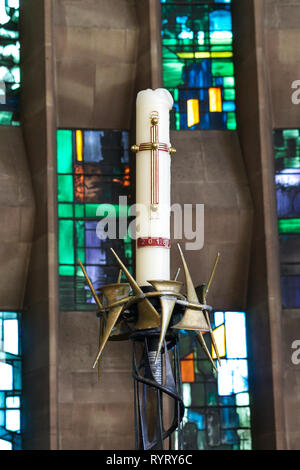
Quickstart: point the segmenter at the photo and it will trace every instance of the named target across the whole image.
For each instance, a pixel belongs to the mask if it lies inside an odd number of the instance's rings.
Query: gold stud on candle
[[[151,148],[154,150],[158,150],[159,146],[159,143],[155,142],[151,144]]]
[[[176,149],[174,147],[170,147],[169,150],[170,155],[174,155],[176,153]]]
[[[158,125],[159,120],[158,117],[152,117],[151,120],[151,124],[154,126]]]
[[[139,150],[139,145],[135,145],[137,144],[131,146],[131,151],[135,152],[136,154]]]

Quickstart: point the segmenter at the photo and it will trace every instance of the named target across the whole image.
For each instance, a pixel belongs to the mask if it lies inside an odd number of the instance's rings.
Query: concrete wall
[[[92,368],[98,347],[98,326],[96,317],[93,313],[75,312],[60,312],[59,333],[59,349],[60,353],[59,370],[59,449],[76,450],[134,449],[134,420],[133,397],[133,380],[131,374],[131,343],[127,341],[119,342],[108,342],[105,348],[101,362],[100,378],[98,378],[98,370]]]
[[[265,0],[265,11],[263,19],[267,65],[267,71],[270,87],[270,94],[272,110],[272,122],[273,128],[299,128],[299,105],[294,105],[291,100],[291,95],[295,90],[291,88],[292,83],[300,77],[299,47],[300,39],[300,30],[299,26],[300,18],[300,2],[297,0]]]
[[[75,0],[55,0],[54,5],[54,27],[56,78],[57,90],[57,127],[109,129],[129,129],[134,98],[134,91],[136,75],[136,66],[139,28],[138,27],[135,0],[86,0],[82,2]]]
[[[24,302],[22,337],[23,367],[23,394],[22,411],[23,445],[25,449],[44,449],[57,447],[56,393],[56,307],[57,289],[55,292],[54,261],[55,252],[54,248],[56,235],[55,224],[55,167],[53,161],[53,152],[55,148],[55,139],[53,113],[54,108],[53,101],[52,38],[51,31],[52,18],[51,1],[26,0],[21,3],[21,31],[22,53],[21,59],[22,77],[21,108],[21,122],[25,145],[36,203],[36,215],[33,230],[33,242]]]
[[[172,159],[172,203],[186,204],[193,205],[194,209],[193,217],[195,225],[195,204],[204,204],[204,245],[202,249],[185,251],[185,255],[195,286],[207,282],[218,251],[221,256],[209,297],[209,303],[216,309],[231,309],[244,310],[247,306],[247,299],[248,277],[251,245],[252,221],[252,202],[237,133],[232,131],[172,131],[170,140],[178,151]],[[180,258],[176,244],[176,240],[172,240],[171,263],[171,272],[176,272],[177,267],[181,265]],[[187,240],[186,236],[183,241],[179,241],[183,249]],[[184,280],[183,271],[179,280]]]
[[[1,215],[0,242],[0,269],[1,281],[0,288],[1,310],[19,310],[23,308],[24,295],[30,256],[34,216],[34,199],[31,181],[21,128],[0,126],[0,207]]]

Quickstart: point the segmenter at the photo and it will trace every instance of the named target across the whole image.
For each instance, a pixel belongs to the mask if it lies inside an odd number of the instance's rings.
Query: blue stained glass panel
[[[12,450],[12,443],[6,440],[2,439],[0,439],[0,450]]]
[[[227,351],[225,356],[221,360],[221,367],[217,363],[218,374],[214,373],[210,363],[207,359],[201,348],[195,348],[193,341],[185,336],[181,338],[180,350],[184,361],[193,353],[194,360],[195,378],[194,383],[185,382],[183,389],[184,404],[186,408],[184,418],[184,428],[186,432],[186,440],[184,440],[184,449],[188,450],[195,445],[195,430],[198,429],[197,445],[199,449],[228,449],[232,450],[243,449],[251,449],[252,445],[250,423],[250,419],[247,348],[246,343],[246,316],[244,312],[225,312],[217,311],[212,314],[212,323],[214,330],[224,324],[226,333],[225,339]]]
[[[12,354],[17,355],[19,354],[19,324],[17,319],[11,319],[7,320],[4,320],[3,324],[4,332],[4,351]]]
[[[4,363],[5,362],[0,362],[0,390],[12,390],[13,386],[13,369],[12,365]]]
[[[7,410],[6,413],[6,429],[10,431],[16,432],[20,431],[20,410]]]
[[[19,30],[19,2],[16,0],[0,0],[0,53],[1,57],[0,74],[1,85],[0,102],[0,125],[19,125],[19,103],[20,77],[20,53]]]
[[[226,429],[227,428],[238,428],[239,426],[239,419],[236,408],[232,407],[223,407],[221,410],[221,417],[222,427]]]
[[[247,358],[246,330],[246,323],[245,314],[242,312],[225,312],[225,332],[226,338],[227,358]]]
[[[0,449],[5,450],[20,450],[22,446],[21,439],[21,395],[22,387],[21,358],[20,354],[21,346],[19,343],[20,333],[20,314],[15,312],[0,312],[0,407]]]
[[[223,101],[223,111],[230,112],[235,111],[236,105],[235,107],[235,102],[231,101]]]
[[[198,430],[204,430],[205,428],[205,415],[203,414],[201,414],[191,409],[188,409],[187,416],[188,421],[193,422],[196,424]]]
[[[247,360],[231,359],[221,359],[221,366],[218,365],[218,391],[219,395],[229,395],[248,391],[248,369]]]
[[[171,127],[175,129],[187,129],[191,130],[202,129],[236,129],[234,79],[232,18],[230,2],[184,2],[168,1],[162,3],[162,54],[164,86],[169,89],[174,99],[174,104],[171,116]],[[218,102],[217,111],[213,103],[208,97],[208,90],[217,86],[221,88],[223,104]],[[191,99],[197,99],[199,103],[199,118],[194,121],[194,112],[191,107],[187,109],[187,102]],[[224,87],[228,88],[228,94],[224,96]]]
[[[9,408],[20,408],[20,397],[18,396],[10,396],[6,398],[6,407]],[[1,404],[0,406],[1,408]]]
[[[224,323],[224,312],[215,312],[214,315],[214,321],[215,327],[217,327]]]
[[[288,173],[282,172],[279,174],[275,175],[276,188],[277,198],[277,205],[278,217],[282,218],[289,217],[300,217],[300,172],[296,173],[296,169],[294,173]]]
[[[296,234],[292,237],[282,235],[280,251],[282,303],[283,308],[300,308],[300,271],[299,252],[300,238],[298,229],[300,218],[300,129],[276,129],[273,133],[273,137],[275,164],[275,178],[277,205],[278,225],[280,234],[292,233]]]
[[[59,241],[58,245],[60,294],[60,305],[62,310],[95,310],[94,301],[79,264],[78,259],[82,262],[95,288],[98,289],[105,284],[116,282],[119,271],[119,267],[109,249],[113,247],[131,271],[132,253],[131,241],[126,232],[129,224],[128,210],[131,193],[130,189],[129,142],[128,132],[109,130],[95,130],[73,129],[65,130],[57,129],[57,169],[58,193]],[[116,225],[115,239],[109,239],[107,235],[107,224],[103,229],[103,237],[96,230],[101,219],[106,217],[113,213],[117,220],[111,216],[111,221]],[[124,234],[120,235],[119,230],[123,230]],[[123,200],[118,199],[123,195]]]
[[[87,130],[83,132],[84,150],[84,161],[89,162],[99,162],[103,160],[101,141],[101,137],[104,135],[103,131],[91,131]]]
[[[288,276],[282,276],[281,278],[282,294],[282,298],[283,308],[300,308],[300,275],[292,275]]]
[[[210,26],[209,24],[210,31],[221,31],[223,32],[232,30],[232,25],[231,12],[227,10],[217,10],[211,13],[210,12],[209,18]]]

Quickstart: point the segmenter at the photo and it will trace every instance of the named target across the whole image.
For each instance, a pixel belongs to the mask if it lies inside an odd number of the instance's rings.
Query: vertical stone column
[[[253,401],[252,416],[253,442],[255,448],[262,449],[285,448],[285,430],[283,408],[282,381],[282,369],[281,304],[276,205],[274,177],[274,160],[272,144],[272,106],[268,76],[264,26],[265,12],[265,2],[248,0],[241,2],[233,0],[233,17],[235,45],[235,60],[237,91],[237,112],[239,136],[254,205],[254,225],[250,267],[248,299],[250,386]]]
[[[53,55],[52,26],[52,0],[41,2],[33,0],[21,1],[21,31],[22,53],[21,63],[22,83],[21,106],[21,122],[31,175],[36,204],[36,215],[28,279],[25,294],[23,321],[23,443],[24,449],[57,449],[57,413],[56,346],[56,325],[57,303],[55,248],[56,233],[55,220],[56,216],[55,201],[55,130],[54,107]]]

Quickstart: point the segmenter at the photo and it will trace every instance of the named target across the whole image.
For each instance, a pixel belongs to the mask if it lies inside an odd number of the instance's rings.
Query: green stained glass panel
[[[85,209],[85,205],[83,204],[75,204],[75,217],[78,218],[83,218],[84,216]]]
[[[77,251],[76,259],[78,260],[79,259],[84,265],[85,263],[85,249],[83,248],[78,248]],[[81,268],[80,269],[81,271]]]
[[[58,204],[58,217],[63,218],[72,218],[73,216],[73,205],[69,204]]]
[[[5,99],[1,101],[0,125],[11,125],[15,126],[19,125],[19,101],[20,79],[20,66],[19,68],[20,56],[19,27],[19,5],[17,1],[9,0],[1,0],[0,7],[0,21],[1,25],[0,32],[0,54],[1,58],[0,75],[0,79],[5,86]]]
[[[73,220],[59,220],[59,263],[62,264],[70,264],[70,265],[74,264],[74,224]]]
[[[72,140],[72,130],[58,130],[57,133],[57,172],[64,174],[69,173],[69,174],[73,173],[72,160],[73,151]]]
[[[283,159],[284,163],[284,168],[287,169],[296,169],[300,168],[300,157],[294,157],[292,158],[285,158]]]
[[[299,137],[299,129],[286,129],[282,131],[283,137],[286,139],[294,139]]]
[[[237,126],[236,121],[236,114],[234,112],[230,112],[228,113],[227,114],[227,129],[230,130],[235,130]]]
[[[242,450],[251,450],[252,448],[252,442],[251,433],[249,429],[244,429],[246,430],[238,430],[237,433],[239,437],[240,441],[240,445],[239,449]]]
[[[74,276],[75,272],[75,267],[73,266],[65,266],[61,265],[60,267],[59,265],[59,275],[62,276]]]
[[[0,111],[0,125],[11,125],[12,123],[13,113],[9,111]]]
[[[240,393],[236,395],[236,405],[239,406],[245,406],[249,405],[249,393]]]
[[[249,428],[250,426],[250,408],[248,407],[238,407],[237,406],[236,411],[239,417],[239,426]]]
[[[198,407],[204,406],[205,404],[205,393],[204,384],[202,383],[193,383],[192,385],[191,383],[192,399],[192,405]]]
[[[295,233],[300,234],[300,219],[296,218],[294,219],[280,219],[278,220],[278,224],[279,234],[284,234]]]
[[[223,84],[224,88],[229,87],[227,88],[231,88],[235,86],[235,78],[233,77],[224,77],[223,80]]]
[[[236,123],[234,119],[227,119],[228,112],[234,111],[234,96],[233,92],[227,94],[227,106],[220,112],[216,113],[211,110],[209,101],[207,97],[207,89],[211,87],[234,88],[233,46],[232,48],[233,38],[231,12],[231,7],[228,3],[221,5],[217,2],[183,2],[171,4],[167,2],[162,2],[162,56],[164,85],[174,95],[174,106],[171,113],[170,125],[173,130],[187,129],[191,130],[206,129],[236,129]],[[200,116],[195,123],[191,118],[192,110],[187,108],[188,99],[199,99]],[[225,82],[226,77],[232,79]],[[177,89],[176,95],[173,89]],[[193,126],[188,124],[194,122]]]
[[[234,101],[235,99],[235,89],[231,89],[227,88],[224,91],[224,99],[230,101]]]
[[[212,60],[212,74],[215,76],[229,76],[233,75],[234,71],[234,69],[233,62],[229,61],[218,60]]]
[[[218,396],[217,385],[214,383],[207,383],[206,386],[206,396],[207,406],[217,406],[218,404]]]
[[[198,450],[205,450],[207,448],[206,439],[206,435],[205,431],[199,430],[198,429],[197,446]]]
[[[59,269],[60,309],[65,310],[95,310],[95,305],[91,301],[91,295],[88,289],[81,269],[77,261],[79,257],[96,289],[106,283],[114,282],[119,272],[119,267],[112,257],[109,249],[112,245],[123,259],[127,260],[128,266],[131,270],[132,248],[130,238],[115,240],[100,240],[96,232],[98,224],[101,218],[112,217],[128,217],[128,205],[119,206],[116,202],[119,195],[128,196],[128,186],[130,186],[130,168],[128,164],[128,133],[119,131],[99,131],[83,130],[83,161],[90,163],[79,165],[74,160],[76,141],[76,130],[57,130],[57,171],[59,234]],[[116,175],[122,177],[120,181],[115,179]],[[127,183],[116,186],[116,182]],[[125,225],[128,229],[128,218]],[[100,203],[107,200],[109,203]],[[115,226],[118,228],[118,219]]]
[[[191,406],[192,401],[191,400],[191,384],[187,383],[184,383],[182,384],[183,394],[182,393],[183,398],[184,406],[187,407]]]
[[[164,86],[167,88],[173,88],[183,84],[182,76],[182,72],[184,65],[185,64],[178,61],[179,60],[176,60],[172,61],[165,61],[163,65],[164,79]]]
[[[232,38],[228,38],[224,37],[216,38],[211,37],[210,42],[213,45],[217,45],[222,44],[222,45],[226,44],[228,45],[232,45]],[[227,50],[229,49],[225,49],[226,45],[225,48],[223,45],[222,50]]]
[[[73,202],[73,176],[71,175],[59,175],[57,176],[58,196],[58,202]]]
[[[76,243],[78,247],[84,247],[85,245],[85,226],[83,221],[80,221],[76,222]]]
[[[214,52],[231,52],[232,50],[232,46],[219,46],[213,45],[215,46],[211,46],[211,51]]]

